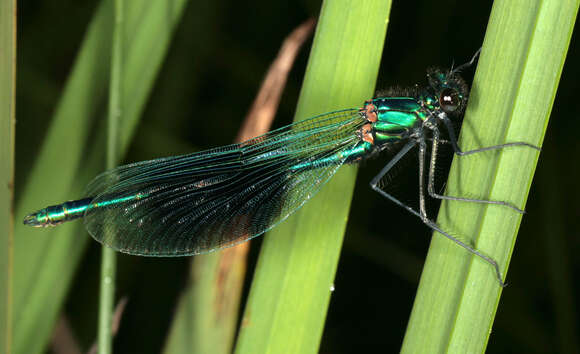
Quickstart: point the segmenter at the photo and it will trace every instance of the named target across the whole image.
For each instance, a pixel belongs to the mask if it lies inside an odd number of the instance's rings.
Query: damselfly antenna
[[[450,73],[454,74],[458,74],[459,73],[464,69],[469,67],[473,65],[478,58],[481,52],[482,48],[480,47],[473,56],[470,61],[459,66],[453,69],[454,64],[453,62],[450,70]]]

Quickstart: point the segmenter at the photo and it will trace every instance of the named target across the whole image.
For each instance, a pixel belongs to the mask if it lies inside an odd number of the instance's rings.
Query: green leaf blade
[[[12,321],[12,294],[13,272],[13,250],[14,220],[13,216],[15,147],[15,121],[16,53],[16,1],[11,0],[0,3],[0,125],[0,243],[0,352],[11,353]]]
[[[466,115],[461,134],[460,145],[465,150],[517,141],[522,141],[541,147],[578,9],[578,1],[550,2],[496,1],[493,8]],[[500,298],[501,290],[492,267],[439,235],[434,235],[403,345],[402,352],[421,352],[427,350],[434,352],[481,352],[485,351]],[[537,150],[524,147],[510,147],[501,151],[476,154],[471,157],[455,158],[446,191],[449,195],[507,201],[521,208],[525,205],[539,154]],[[445,229],[475,245],[477,249],[494,258],[505,276],[522,216],[511,209],[501,206],[456,202],[443,202],[437,222]]]
[[[348,166],[342,168],[323,189],[299,211],[266,235],[262,248],[236,349],[236,353],[273,352],[280,353],[317,352],[321,337],[332,288],[352,194],[356,169]],[[350,107],[360,107],[364,101],[372,96],[378,71],[390,8],[390,1],[326,1],[323,5],[295,119],[299,120],[325,112]]]

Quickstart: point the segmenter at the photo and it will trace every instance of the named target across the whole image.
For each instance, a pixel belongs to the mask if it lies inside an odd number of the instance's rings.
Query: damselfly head
[[[465,109],[467,103],[468,93],[468,87],[464,80],[457,74],[454,71],[444,72],[439,69],[430,69],[427,74],[429,85],[438,103],[441,110],[447,114],[454,115],[461,114]]]

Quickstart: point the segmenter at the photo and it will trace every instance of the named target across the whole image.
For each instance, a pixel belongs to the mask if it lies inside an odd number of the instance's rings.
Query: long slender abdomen
[[[49,206],[34,213],[28,215],[24,218],[23,223],[30,226],[37,227],[44,227],[55,226],[68,221],[83,217],[86,211],[89,207],[93,198],[85,198],[80,200],[70,201],[54,206]]]

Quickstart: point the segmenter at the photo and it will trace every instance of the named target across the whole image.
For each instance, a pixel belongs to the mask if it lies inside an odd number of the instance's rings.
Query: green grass
[[[521,1],[495,0],[471,93],[469,105],[461,134],[460,145],[464,150],[516,141],[524,141],[541,147],[573,29],[579,1]],[[473,256],[440,235],[434,234],[403,345],[402,351],[406,353],[425,352],[484,352],[487,345],[502,290],[490,265]],[[447,187],[448,195],[466,195],[484,199],[509,201],[522,209],[525,205],[539,154],[531,148],[512,147],[499,152],[490,152],[468,157],[455,158]],[[438,220],[442,228],[462,237],[496,260],[505,276],[514,247],[517,233],[522,216],[505,207],[480,205],[458,202],[443,202]]]
[[[235,353],[313,353],[318,351],[339,257],[356,175],[356,167],[343,167],[321,191],[299,211],[267,234],[264,240],[245,311]],[[295,117],[296,121],[325,112],[348,107],[358,107],[366,99],[372,96],[380,63],[390,8],[390,0],[361,1],[324,1]]]
[[[125,25],[124,12],[125,4],[123,0],[114,0],[114,24],[111,54],[111,69],[109,91],[109,98],[107,126],[106,165],[107,169],[111,169],[117,166],[120,160],[119,146],[121,142],[119,138],[124,109],[122,85],[125,45],[124,39],[125,33],[124,29]],[[99,304],[98,335],[98,353],[103,354],[113,353],[113,313],[115,305],[116,273],[116,252],[110,248],[102,246],[101,259],[100,291]]]
[[[96,11],[86,35],[38,157],[25,185],[19,203],[16,207],[16,219],[20,221],[26,213],[36,210],[51,202],[55,203],[82,195],[82,191],[87,182],[104,168],[104,125],[94,139],[90,136],[94,120],[101,118],[107,97],[113,20],[113,3],[105,0]],[[48,230],[37,230],[24,226],[18,221],[15,228],[14,261],[14,353],[40,353],[44,351],[77,265],[90,238],[84,230],[82,222]],[[125,67],[123,81],[124,120],[120,135],[120,153],[125,152],[167,50],[173,32],[186,4],[185,0],[171,2],[139,3],[130,2],[125,10],[126,38],[131,38],[131,45],[125,53]]]
[[[0,146],[0,276],[0,352],[11,353],[12,318],[11,320],[12,304],[11,300],[13,267],[12,265],[14,220],[13,215],[14,185],[15,123],[15,81],[16,69],[15,65],[16,49],[16,1],[2,1],[0,5]]]

